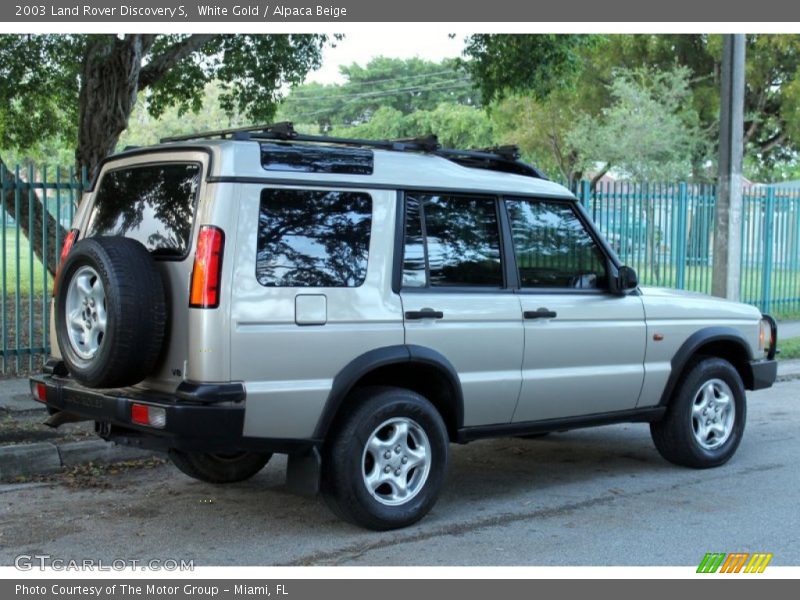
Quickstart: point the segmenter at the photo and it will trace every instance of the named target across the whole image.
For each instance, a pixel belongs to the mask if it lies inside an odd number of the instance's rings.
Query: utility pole
[[[738,301],[740,297],[741,276],[742,181],[744,96],[745,34],[725,34],[724,39],[721,79],[721,103],[718,189],[715,220],[716,226],[714,241],[712,287],[713,295]]]

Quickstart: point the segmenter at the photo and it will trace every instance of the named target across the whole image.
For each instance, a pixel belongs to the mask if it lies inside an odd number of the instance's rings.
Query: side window
[[[276,189],[264,189],[261,194],[257,240],[256,277],[260,285],[274,287],[356,287],[361,285],[366,277],[372,214],[372,201],[368,194],[355,192]]]
[[[513,243],[522,288],[577,288],[581,289],[604,288],[608,285],[605,257],[569,203],[547,201],[510,199],[505,201],[512,229]]]
[[[407,287],[503,287],[499,229],[495,198],[457,195],[412,194],[406,198],[406,228],[403,279],[403,285]]]

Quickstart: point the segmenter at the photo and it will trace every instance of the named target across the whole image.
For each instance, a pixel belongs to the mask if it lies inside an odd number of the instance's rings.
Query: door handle
[[[540,308],[534,311],[524,311],[523,315],[525,319],[555,318],[557,317],[557,313],[546,308]]]
[[[409,320],[434,319],[442,319],[444,315],[442,311],[437,311],[427,308],[417,311],[405,311],[405,318]]]

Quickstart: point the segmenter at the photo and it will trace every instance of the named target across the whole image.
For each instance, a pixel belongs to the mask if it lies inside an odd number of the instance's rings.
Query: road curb
[[[47,442],[14,445],[0,447],[0,481],[6,481],[21,477],[27,477],[57,473],[63,468],[75,466],[91,462],[97,464],[110,464],[152,456],[153,452],[118,445],[100,440],[89,440],[58,445]]]

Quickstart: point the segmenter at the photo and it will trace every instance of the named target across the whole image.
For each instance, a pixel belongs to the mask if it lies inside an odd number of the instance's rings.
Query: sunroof
[[[371,175],[374,167],[374,159],[372,150],[357,148],[350,148],[316,145],[306,145],[271,143],[261,143],[261,159],[262,167],[269,171],[279,171]]]

